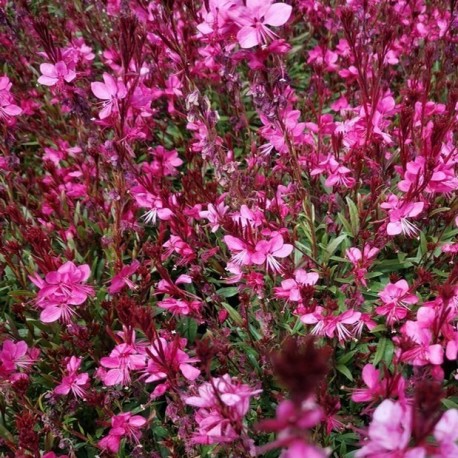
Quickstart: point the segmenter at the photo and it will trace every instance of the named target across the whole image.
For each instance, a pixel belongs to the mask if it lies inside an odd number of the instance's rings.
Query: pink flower
[[[131,188],[131,192],[135,199],[137,203],[140,207],[150,209],[143,216],[146,223],[156,224],[157,217],[161,220],[167,221],[173,216],[173,212],[168,208],[165,207],[163,202],[161,198],[148,191],[144,186],[138,185]]]
[[[301,301],[301,289],[308,286],[312,286],[316,284],[319,278],[318,274],[314,272],[307,273],[304,269],[297,269],[295,272],[295,279],[286,279],[281,282],[281,286],[275,288],[275,295],[281,298],[285,298],[290,301],[297,302]]]
[[[21,369],[27,370],[37,360],[40,353],[38,349],[33,348],[29,348],[25,341],[14,342],[8,339],[4,341],[0,353],[0,376],[10,377],[15,371],[19,371]]]
[[[363,369],[362,374],[362,378],[367,387],[368,388],[360,388],[353,390],[352,399],[355,403],[376,401],[379,397],[402,396],[404,391],[405,382],[401,375],[392,375],[386,372],[382,377],[379,369],[378,371],[372,364],[366,364]]]
[[[43,75],[39,77],[38,82],[39,83],[46,86],[53,86],[57,84],[62,84],[64,81],[68,83],[72,81],[76,78],[76,74],[74,70],[68,67],[66,63],[62,61],[60,61],[55,64],[46,63],[40,64],[40,70]]]
[[[138,415],[133,415],[129,412],[124,413],[112,417],[111,422],[111,429],[106,437],[99,441],[99,446],[103,449],[108,450],[116,454],[119,450],[120,443],[123,438],[127,438],[132,441],[138,443],[141,435],[140,429],[144,427],[147,422],[145,418]]]
[[[136,272],[140,265],[140,261],[134,260],[131,264],[122,268],[121,271],[112,278],[110,287],[109,287],[108,291],[111,295],[115,294],[119,292],[127,285],[130,289],[135,289],[135,284],[128,278]]]
[[[411,438],[412,424],[412,412],[411,407],[400,402],[396,402],[391,400],[384,400],[375,410],[368,434],[369,443],[365,443],[364,447],[357,451],[355,457],[360,458],[368,457],[375,458],[426,458],[426,451],[421,447],[409,448],[409,443]]]
[[[311,334],[333,338],[337,330],[337,336],[340,342],[350,339],[354,333],[354,328],[351,332],[345,325],[356,325],[361,317],[361,313],[353,310],[348,310],[338,316],[322,314],[325,311],[323,307],[317,306],[315,312],[302,315],[300,318],[304,324],[315,324],[315,327],[312,329]]]
[[[458,437],[458,409],[450,409],[444,412],[434,429],[434,437],[438,443],[438,448],[433,456],[435,458],[447,458],[458,457],[458,447],[457,443]]]
[[[329,455],[322,449],[320,449],[307,442],[304,432],[309,429],[317,425],[323,418],[323,410],[311,397],[298,404],[290,400],[284,400],[277,406],[275,418],[264,420],[258,425],[258,429],[267,433],[275,432],[278,435],[276,440],[259,448],[258,453],[260,455],[276,448],[285,447],[285,449],[280,456],[283,458],[301,458],[305,457],[318,458],[324,458]]]
[[[144,355],[140,354],[134,345],[126,343],[123,343],[116,346],[112,351],[109,356],[101,358],[100,363],[102,367],[109,369],[102,377],[103,383],[107,386],[122,385],[124,386],[130,384],[130,371],[139,370],[144,368],[146,363]]]
[[[90,268],[87,264],[77,267],[72,261],[67,261],[56,271],[50,272],[46,275],[44,280],[37,275],[28,277],[40,290],[35,301],[37,306],[43,310],[40,315],[40,320],[47,324],[61,319],[65,322],[69,322],[72,316],[75,312],[70,305],[81,305],[87,300],[88,296],[92,296],[94,292],[93,288],[84,284],[90,276]]]
[[[210,203],[208,205],[206,211],[199,211],[199,216],[202,218],[206,218],[210,223],[211,228],[211,232],[216,232],[219,228],[229,207],[224,204],[224,202],[219,202],[216,206]]]
[[[414,345],[411,349],[404,351],[401,355],[401,360],[406,361],[415,366],[424,366],[429,364],[438,365],[442,365],[444,353],[443,347],[439,344],[432,344],[432,334],[431,330],[421,327],[419,322],[411,321],[407,321],[401,330],[405,336],[409,338]]]
[[[290,255],[294,247],[290,244],[285,244],[281,234],[276,234],[269,240],[262,240],[258,242],[255,247],[255,251],[251,257],[253,264],[260,265],[266,263],[266,268],[275,272],[281,272],[281,266],[276,258],[284,258]]]
[[[364,246],[363,253],[359,248],[351,247],[346,250],[346,256],[354,266],[353,272],[355,276],[357,281],[365,287],[367,287],[367,282],[365,276],[367,273],[367,269],[370,265],[372,259],[376,257],[376,256],[380,250],[368,244]]]
[[[400,280],[395,283],[389,283],[378,295],[384,304],[376,308],[377,315],[387,316],[387,322],[390,326],[395,322],[405,318],[409,309],[409,305],[416,304],[419,300],[417,296],[409,293],[409,286],[405,280]]]
[[[229,32],[233,25],[228,13],[236,7],[241,6],[241,0],[209,0],[208,3],[205,2],[200,12],[204,21],[197,25],[197,29],[205,36],[214,32],[221,34]],[[204,6],[208,4],[208,9]]]
[[[407,218],[416,217],[424,210],[424,202],[410,202],[399,200],[395,195],[391,194],[386,202],[380,204],[381,208],[388,209],[389,219],[390,221],[387,226],[387,231],[388,235],[398,235],[402,233],[410,237],[417,234],[418,230]]]
[[[254,248],[243,241],[237,238],[230,235],[226,235],[223,239],[226,244],[231,252],[234,253],[231,259],[231,263],[241,266],[246,265],[252,265],[252,257],[254,254]]]
[[[66,364],[66,375],[63,377],[61,383],[52,391],[58,395],[67,395],[71,391],[75,397],[84,399],[86,395],[86,389],[88,385],[89,377],[88,373],[78,373],[80,367],[82,362],[82,358],[72,356]]]
[[[124,99],[127,94],[127,90],[123,82],[115,80],[112,76],[104,72],[103,77],[104,83],[98,82],[91,82],[91,89],[94,95],[99,99],[103,100],[102,109],[99,114],[99,119],[105,119],[110,116],[112,112],[118,112],[118,101]]]
[[[320,175],[324,172],[328,174],[328,176],[325,182],[325,186],[332,187],[336,185],[351,188],[355,185],[355,179],[349,175],[351,175],[351,170],[344,166],[338,163],[335,158],[330,154],[325,160],[320,162],[317,167],[313,168],[311,172],[312,176]]]
[[[145,383],[155,382],[159,380],[167,378],[169,374],[174,376],[179,370],[185,378],[191,381],[195,380],[200,374],[200,370],[191,365],[199,361],[198,359],[189,357],[182,349],[186,343],[185,339],[174,340],[172,343],[168,343],[164,338],[159,338],[145,349],[147,358],[147,365],[144,371],[147,377]]]
[[[246,0],[246,7],[239,7],[233,11],[228,12],[233,19],[241,28],[237,34],[237,40],[242,48],[251,48],[260,44],[266,44],[268,40],[277,36],[266,26],[281,26],[285,24],[291,15],[292,10],[292,6],[282,3],[272,3],[273,0]]]
[[[227,373],[221,377],[217,378],[213,378],[211,382],[207,382],[201,385],[198,390],[200,396],[192,396],[185,399],[186,404],[199,408],[196,416],[196,420],[199,426],[199,430],[193,440],[194,443],[213,444],[224,442],[231,442],[240,436],[234,429],[233,425],[238,424],[242,427],[242,420],[249,410],[250,398],[255,395],[261,392],[261,390],[253,390],[249,386],[232,379]]]
[[[0,76],[0,118],[5,119],[6,121],[10,120],[10,116],[17,116],[22,113],[22,109],[18,106],[13,103],[13,97],[10,92],[12,84],[7,76]]]

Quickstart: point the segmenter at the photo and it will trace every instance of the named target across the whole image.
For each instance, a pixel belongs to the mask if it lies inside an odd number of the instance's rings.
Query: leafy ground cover
[[[458,458],[458,328],[458,203],[457,194],[458,22],[456,0],[286,0],[105,0],[0,0],[0,457],[140,457],[425,458]]]

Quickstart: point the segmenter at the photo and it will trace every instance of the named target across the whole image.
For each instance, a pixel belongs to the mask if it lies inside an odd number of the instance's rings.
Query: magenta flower
[[[409,284],[404,280],[400,280],[395,283],[389,283],[378,295],[384,304],[376,308],[377,315],[387,316],[387,322],[390,326],[396,321],[402,320],[406,317],[409,310],[409,305],[416,304],[419,299],[416,295],[409,293]]]
[[[282,3],[272,3],[273,0],[246,0],[246,7],[239,7],[233,11],[228,12],[233,19],[241,28],[237,34],[237,40],[242,48],[251,48],[260,44],[266,44],[268,40],[277,37],[267,26],[281,26],[285,24],[291,15],[292,10],[292,6]]]
[[[252,262],[257,265],[260,265],[266,263],[266,268],[275,272],[281,272],[281,266],[276,258],[284,258],[290,255],[294,247],[290,244],[285,244],[281,234],[276,234],[269,240],[262,240],[257,243],[255,247],[255,252],[252,256]]]
[[[309,273],[302,269],[297,269],[295,272],[295,279],[286,279],[281,282],[281,286],[274,289],[276,297],[284,298],[290,301],[295,302],[301,302],[301,289],[308,286],[312,286],[316,284],[319,278],[318,274],[314,272]]]
[[[233,263],[240,266],[252,264],[252,257],[254,254],[254,247],[252,247],[246,243],[244,241],[230,235],[226,235],[223,239],[229,249],[233,254],[231,261]]]
[[[13,103],[13,97],[10,92],[12,84],[7,76],[0,76],[0,118],[5,119],[7,122],[11,116],[17,116],[21,114],[22,110],[20,107]]]
[[[317,425],[323,419],[324,413],[322,408],[315,402],[313,398],[309,398],[298,404],[290,400],[284,400],[277,406],[275,418],[263,420],[258,426],[258,429],[267,433],[275,432],[278,435],[276,440],[259,448],[258,453],[262,455],[267,452],[276,448],[285,447],[281,455],[282,458],[301,458],[305,457],[316,458],[326,458],[328,455],[325,451],[307,442],[304,432],[309,429]]]
[[[405,384],[405,380],[399,375],[392,376],[388,373],[386,373],[382,376],[379,369],[378,371],[372,364],[366,364],[363,369],[362,374],[362,378],[367,387],[368,388],[358,388],[353,391],[352,398],[353,402],[369,402],[377,400],[379,397],[402,396],[404,392]]]
[[[83,359],[73,356],[67,361],[65,374],[60,384],[53,390],[54,394],[61,395],[68,395],[71,390],[75,397],[84,399],[86,395],[86,388],[88,387],[89,377],[88,373],[78,373],[80,367]]]
[[[419,232],[415,225],[410,222],[407,218],[416,217],[424,210],[424,202],[410,202],[399,200],[395,195],[391,194],[386,202],[382,203],[380,206],[388,211],[390,221],[387,226],[387,235],[398,235],[402,233],[410,237],[415,235]]]
[[[87,300],[88,296],[92,296],[94,292],[93,288],[84,284],[90,276],[90,268],[87,264],[77,267],[73,262],[69,261],[60,266],[57,271],[50,272],[46,275],[44,280],[37,275],[29,277],[34,284],[40,289],[35,302],[38,307],[43,309],[40,315],[40,320],[47,324],[61,319],[65,322],[69,322],[72,316],[75,312],[70,305],[81,305]]]
[[[139,353],[137,349],[133,344],[123,343],[116,346],[112,351],[108,357],[101,358],[100,365],[105,368],[110,369],[104,374],[102,374],[102,381],[107,386],[121,385],[124,386],[130,384],[130,372],[133,371],[143,369],[145,366],[145,356]]]
[[[182,349],[186,343],[185,339],[175,340],[170,344],[163,338],[159,338],[145,349],[147,358],[147,365],[144,372],[147,376],[145,383],[155,382],[167,378],[168,374],[176,374],[179,370],[187,380],[194,381],[200,374],[200,370],[191,365],[199,361],[198,359],[189,357]]]
[[[143,208],[147,208],[149,210],[143,216],[146,223],[156,224],[157,217],[161,220],[167,221],[173,216],[173,212],[168,208],[165,207],[163,202],[161,198],[148,191],[144,186],[138,185],[131,188],[131,192],[135,199],[138,205]]]
[[[99,114],[99,118],[103,120],[109,117],[112,112],[118,112],[118,101],[124,99],[127,94],[127,90],[123,82],[115,80],[112,76],[104,72],[103,77],[104,83],[98,82],[91,82],[91,90],[95,96],[103,101],[102,105],[103,107]]]
[[[5,377],[14,377],[14,372],[21,369],[26,370],[37,360],[40,353],[38,349],[33,348],[29,348],[25,341],[14,342],[8,339],[4,341],[0,353],[0,376]]]
[[[136,285],[128,278],[132,275],[139,269],[140,263],[138,260],[134,260],[131,264],[123,267],[120,272],[113,277],[111,281],[110,287],[108,288],[108,292],[112,295],[117,293],[121,291],[126,285],[131,289],[135,289]]]
[[[119,451],[120,442],[124,437],[132,441],[138,443],[141,435],[141,429],[146,425],[147,421],[144,417],[137,415],[133,415],[129,412],[114,415],[111,420],[111,428],[107,436],[99,441],[99,446],[103,449],[116,453]]]
[[[215,205],[208,203],[207,210],[203,211],[199,211],[199,216],[202,218],[206,218],[210,223],[211,228],[211,232],[216,232],[219,228],[221,223],[224,219],[229,207],[225,205],[223,201]]]
[[[55,64],[45,63],[40,65],[40,70],[43,75],[39,77],[38,82],[39,83],[46,86],[53,86],[58,84],[62,84],[64,81],[69,83],[75,79],[76,75],[75,71],[68,67],[66,63],[62,61],[60,61]]]
[[[444,350],[441,344],[432,344],[433,335],[430,329],[426,329],[420,326],[420,323],[413,321],[407,321],[401,329],[402,333],[413,343],[413,348],[405,351],[401,354],[401,360],[406,361],[415,366],[424,366],[429,364],[440,365],[443,363]]]
[[[317,306],[315,312],[302,315],[300,318],[304,324],[316,324],[310,333],[320,336],[326,336],[330,338],[334,337],[336,333],[340,343],[353,337],[356,326],[361,317],[361,313],[353,310],[348,310],[337,316],[324,314],[325,310],[322,306]],[[348,329],[347,325],[354,325],[352,331]]]

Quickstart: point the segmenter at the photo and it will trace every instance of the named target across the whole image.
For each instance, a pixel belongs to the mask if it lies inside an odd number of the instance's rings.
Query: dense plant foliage
[[[458,22],[456,0],[151,0],[0,0],[0,317],[0,457],[264,457],[302,458],[339,457],[458,458],[458,329],[458,174],[457,126],[458,122]]]

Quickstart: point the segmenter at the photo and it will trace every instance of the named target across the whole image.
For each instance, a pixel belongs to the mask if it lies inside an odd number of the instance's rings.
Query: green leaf
[[[338,364],[336,367],[337,371],[338,371],[351,381],[353,381],[353,377],[348,367],[342,364]]]
[[[241,316],[237,310],[235,310],[232,306],[227,303],[223,302],[222,304],[228,313],[230,318],[238,325],[241,326],[243,325],[243,321]]]
[[[350,222],[352,233],[352,234],[355,238],[358,234],[360,229],[359,214],[358,209],[354,202],[348,197],[346,199],[348,205],[350,218]]]
[[[234,287],[227,287],[217,290],[217,294],[225,298],[229,298],[237,295],[238,293],[238,287]]]

